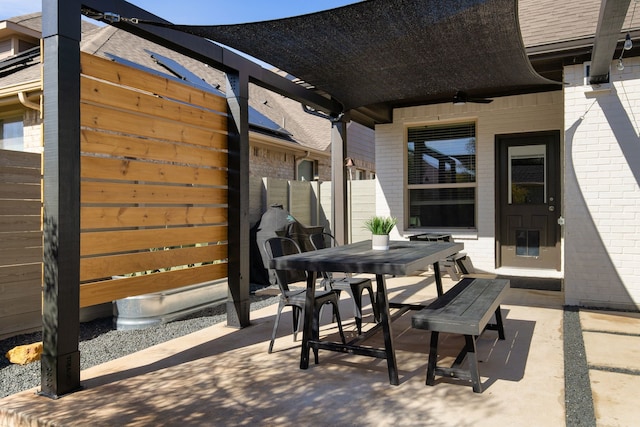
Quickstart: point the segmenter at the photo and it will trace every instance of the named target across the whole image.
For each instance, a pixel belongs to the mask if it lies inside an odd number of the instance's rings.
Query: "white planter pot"
[[[372,249],[375,250],[388,250],[389,248],[389,235],[372,235]]]

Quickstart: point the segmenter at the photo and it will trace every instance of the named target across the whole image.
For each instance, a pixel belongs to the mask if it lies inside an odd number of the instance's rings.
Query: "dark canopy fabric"
[[[500,96],[559,89],[561,85],[537,74],[528,60],[519,28],[516,0],[369,0],[335,9],[285,19],[234,25],[200,26],[170,25],[174,29],[195,34],[239,50],[268,63],[327,93],[342,104],[346,110],[362,107],[395,107],[452,101],[456,91],[464,91],[470,96]]]

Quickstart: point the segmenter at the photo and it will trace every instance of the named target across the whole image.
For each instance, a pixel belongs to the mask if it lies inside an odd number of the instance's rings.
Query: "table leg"
[[[394,348],[391,327],[391,319],[389,311],[389,304],[387,294],[385,279],[384,275],[380,274],[376,274],[376,281],[377,285],[376,290],[376,300],[382,325],[385,347],[385,352],[387,361],[390,384],[395,385],[399,385],[399,381],[397,365]]]
[[[478,393],[482,393],[482,386],[479,373],[477,356],[476,347],[476,337],[471,335],[465,335],[466,347],[467,352],[470,375],[474,392]]]
[[[310,350],[309,341],[312,337],[312,330],[314,309],[315,291],[315,285],[317,274],[316,272],[307,272],[307,286],[305,303],[305,307],[303,315],[303,335],[301,347],[300,369],[307,369],[309,364],[309,352]]]
[[[435,372],[437,364],[439,332],[432,330],[430,340],[430,348],[429,352],[426,379],[426,385],[435,385]]]
[[[434,274],[437,290],[438,295],[439,297],[443,295],[443,288],[441,276],[440,272],[439,263],[438,261],[437,261],[433,263]]]

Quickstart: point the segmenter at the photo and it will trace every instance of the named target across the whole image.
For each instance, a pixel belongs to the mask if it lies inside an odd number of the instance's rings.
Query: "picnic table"
[[[423,305],[413,304],[390,303],[388,299],[385,275],[406,276],[418,271],[426,270],[429,265],[433,265],[438,296],[443,294],[439,265],[440,260],[445,259],[463,249],[463,244],[454,242],[398,241],[391,241],[389,250],[371,250],[371,240],[351,244],[274,258],[270,262],[270,268],[285,270],[304,270],[308,272],[306,292],[306,300],[300,362],[300,369],[307,369],[309,364],[309,352],[311,348],[328,350],[386,359],[388,368],[389,380],[392,385],[399,385],[398,372],[394,348],[390,307],[399,309],[395,316],[407,311],[422,309]],[[312,340],[312,322],[315,285],[318,275],[321,271],[353,273],[365,273],[376,274],[376,296],[375,300],[381,320],[376,326],[354,340],[345,344],[328,342],[319,340]],[[369,337],[382,328],[384,339],[384,350],[357,345],[359,342]]]

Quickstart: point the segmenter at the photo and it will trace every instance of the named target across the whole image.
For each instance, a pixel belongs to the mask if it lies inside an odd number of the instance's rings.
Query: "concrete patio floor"
[[[411,314],[407,313],[392,323],[401,384],[389,385],[386,361],[366,357],[320,351],[320,364],[299,370],[299,343],[292,340],[290,311],[284,312],[273,354],[266,354],[277,305],[251,312],[252,326],[239,330],[220,324],[81,372],[82,390],[55,400],[35,395],[36,388],[0,400],[0,426],[226,426],[230,425],[435,426],[550,426],[573,425],[565,420],[565,388],[562,293],[511,288],[502,309],[507,340],[499,341],[495,331],[486,331],[477,342],[484,393],[474,394],[470,386],[451,379],[439,379],[434,387],[424,385],[430,332],[411,329]],[[640,408],[635,397],[640,386],[640,314],[581,310],[580,314],[596,417],[598,426],[632,426],[640,419]],[[425,301],[435,297],[433,278],[428,275],[387,279],[391,301]],[[460,337],[441,334],[442,357],[453,360],[463,341]],[[348,334],[354,335],[351,301],[342,296],[341,311]],[[337,335],[335,326],[325,324],[320,333],[330,338]],[[381,333],[367,341],[374,346],[382,346]],[[445,289],[453,283],[445,279]]]

